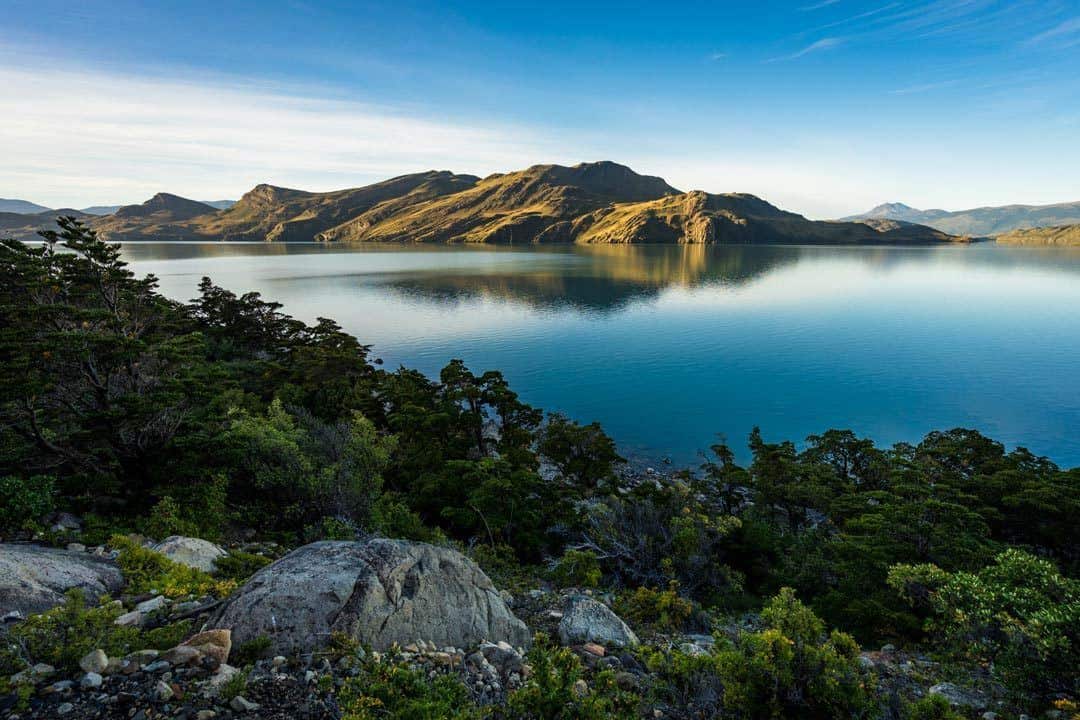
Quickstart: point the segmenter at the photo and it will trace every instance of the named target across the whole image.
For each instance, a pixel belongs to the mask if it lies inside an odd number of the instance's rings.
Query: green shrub
[[[239,583],[244,582],[260,569],[271,563],[271,558],[238,550],[232,550],[225,556],[217,558],[214,562],[216,577],[233,580]]]
[[[591,687],[583,694],[575,693],[575,684],[584,678],[584,671],[580,660],[570,649],[554,646],[542,635],[538,635],[534,647],[527,656],[533,672],[523,686],[509,695],[506,708],[507,717],[517,720],[605,720],[611,718],[637,718],[641,698],[633,694],[619,689],[611,671],[604,671],[593,677]]]
[[[398,538],[431,543],[439,543],[445,541],[446,537],[439,528],[427,526],[416,512],[412,511],[407,504],[399,495],[388,492],[379,496],[372,506],[369,522],[370,530],[379,535],[391,538]]]
[[[823,623],[812,611],[797,600],[792,589],[784,588],[761,613],[766,630],[742,635],[734,646],[717,651],[718,665],[723,682],[725,710],[741,717],[758,718],[797,718],[818,719],[871,717],[875,711],[871,690],[873,678],[860,667],[858,660],[859,648],[851,636],[835,631],[826,635]]]
[[[228,702],[238,696],[242,695],[247,689],[247,673],[243,671],[237,672],[224,683],[222,685],[219,691],[219,696],[223,701]]]
[[[114,536],[110,541],[110,545],[120,552],[117,563],[125,579],[129,592],[158,592],[169,597],[179,597],[210,594],[219,597],[225,597],[236,588],[235,580],[217,580],[205,572],[174,562],[163,555],[147,548],[125,536]]]
[[[655,699],[665,704],[685,709],[692,717],[717,717],[723,709],[723,684],[717,655],[712,653],[690,654],[675,650],[668,652],[642,649],[642,658],[656,680],[651,692]]]
[[[234,664],[241,667],[254,664],[258,660],[267,656],[272,645],[272,640],[267,636],[261,635],[253,639],[239,644],[232,652],[231,657]]]
[[[947,700],[939,695],[929,695],[905,706],[902,712],[903,720],[965,720],[965,716],[953,710]]]
[[[566,551],[553,567],[550,572],[551,579],[561,587],[569,587],[596,588],[601,584],[602,574],[599,562],[595,553],[587,550],[570,549]]]
[[[0,672],[6,675],[23,667],[39,663],[52,665],[62,672],[76,672],[80,659],[93,650],[100,649],[110,656],[120,656],[136,650],[150,648],[163,650],[176,646],[191,630],[191,622],[179,623],[144,632],[135,627],[115,625],[115,621],[124,611],[123,607],[106,599],[98,606],[88,606],[82,592],[76,589],[68,592],[64,603],[44,613],[32,616],[10,628],[5,659],[0,657]]]
[[[631,592],[621,594],[615,604],[615,611],[634,627],[646,627],[659,632],[677,632],[683,630],[695,611],[695,607],[693,602],[680,596],[677,583],[673,580],[665,591],[646,587],[640,587]]]
[[[342,720],[478,720],[486,715],[472,700],[468,690],[456,676],[441,675],[432,680],[423,671],[389,661],[380,662],[368,661],[361,665],[359,674],[345,683],[340,696],[340,705],[343,710]]]
[[[53,510],[56,491],[54,479],[50,476],[36,475],[25,477],[11,475],[0,477],[0,497],[3,501],[0,505],[0,533],[8,533],[28,529],[37,529],[42,518]]]

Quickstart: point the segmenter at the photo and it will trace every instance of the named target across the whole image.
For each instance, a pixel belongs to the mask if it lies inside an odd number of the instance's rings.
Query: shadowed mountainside
[[[871,219],[888,219],[923,224],[947,233],[980,237],[998,235],[1014,230],[1047,226],[1056,226],[1080,223],[1080,201],[1041,206],[1025,205],[1011,205],[995,207],[984,207],[952,212],[939,209],[921,210],[899,203],[888,203],[878,206],[863,214],[843,218],[844,221],[857,221]]]

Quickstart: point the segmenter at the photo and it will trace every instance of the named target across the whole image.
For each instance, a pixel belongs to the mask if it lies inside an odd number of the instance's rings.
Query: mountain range
[[[1080,223],[1080,201],[1040,206],[1030,205],[1012,205],[993,207],[983,207],[952,212],[939,209],[920,210],[898,202],[882,204],[862,214],[843,218],[844,221],[859,221],[871,219],[886,219],[923,224],[951,234],[981,237],[1001,235],[1015,230],[1049,226],[1060,226]]]
[[[456,243],[700,243],[723,242],[748,243],[889,244],[951,242],[967,240],[928,227],[890,218],[872,218],[855,221],[814,221],[778,208],[756,196],[738,193],[712,194],[699,191],[681,192],[658,177],[641,175],[622,165],[606,161],[571,166],[537,165],[520,171],[480,177],[439,170],[401,176],[363,187],[318,193],[259,184],[226,210],[162,192],[140,205],[123,206],[107,216],[94,217],[83,211],[58,211],[20,216],[0,213],[0,231],[20,237],[32,236],[38,227],[58,214],[77,214],[109,241],[158,240],[218,240],[356,242],[393,241]]]

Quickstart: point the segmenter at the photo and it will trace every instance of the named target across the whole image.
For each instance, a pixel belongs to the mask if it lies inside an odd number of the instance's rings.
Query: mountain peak
[[[213,207],[200,202],[190,200],[170,193],[160,192],[142,204],[124,206],[118,209],[113,215],[118,218],[136,218],[159,217],[164,220],[182,220],[217,211]]]

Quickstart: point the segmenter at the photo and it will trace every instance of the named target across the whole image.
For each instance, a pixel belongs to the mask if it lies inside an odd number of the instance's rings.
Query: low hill
[[[111,214],[94,220],[92,225],[104,239],[121,238],[127,240],[180,240],[188,238],[188,234],[183,226],[184,222],[219,212],[214,208],[205,204],[167,193],[159,193],[143,204],[123,206]]]
[[[1067,225],[1022,229],[1003,234],[996,237],[996,241],[1001,244],[1022,245],[1071,246],[1080,246],[1080,224]]]
[[[951,234],[985,237],[1002,234],[1018,229],[1075,224],[1080,223],[1080,201],[1041,206],[1029,205],[1012,205],[993,207],[984,207],[952,212],[939,209],[919,210],[901,203],[888,203],[878,206],[863,214],[842,218],[846,221],[855,221],[867,219],[890,219],[923,224]]]
[[[37,214],[49,211],[50,208],[28,201],[19,199],[8,199],[0,198],[0,213],[29,214]]]
[[[39,230],[56,229],[56,218],[62,216],[73,216],[79,219],[86,221],[92,217],[78,210],[66,208],[31,214],[0,212],[0,237],[11,237],[22,240],[32,240],[37,239]]]

